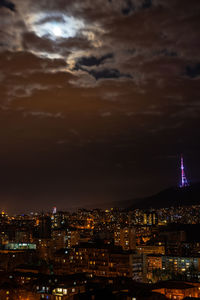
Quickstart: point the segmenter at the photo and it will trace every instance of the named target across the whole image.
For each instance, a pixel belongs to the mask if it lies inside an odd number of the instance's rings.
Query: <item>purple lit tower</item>
[[[181,155],[181,181],[180,188],[183,188],[189,186],[187,179],[185,174],[184,167],[183,155]]]

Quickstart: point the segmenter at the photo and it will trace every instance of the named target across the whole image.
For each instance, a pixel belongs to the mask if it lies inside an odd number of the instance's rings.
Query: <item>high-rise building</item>
[[[134,250],[136,247],[136,238],[135,229],[133,228],[128,227],[122,228],[119,227],[118,230],[115,231],[114,236],[114,242],[116,246],[120,246],[124,249],[122,250]]]
[[[69,255],[64,252],[62,256],[58,257],[57,262],[62,264],[62,268],[64,272],[76,273],[80,273],[85,272],[92,275],[103,277],[118,277],[120,276],[132,278],[137,281],[143,281],[144,277],[146,273],[144,269],[145,267],[145,262],[144,255],[136,253],[133,251],[124,251],[116,246],[116,248],[109,245],[98,244],[92,243],[85,243],[69,250]]]
[[[65,224],[65,214],[62,212],[56,212],[54,213],[53,213],[51,217],[52,227],[54,229],[61,229]]]
[[[67,230],[66,243],[68,248],[70,248],[79,244],[80,239],[80,235],[78,231],[77,230],[69,229]]]
[[[67,244],[66,243],[67,238],[66,231],[64,230],[53,230],[52,233],[52,246],[53,252],[54,252],[60,249],[65,248]]]
[[[154,212],[146,212],[145,214],[144,212],[143,219],[143,223],[144,225],[148,225],[152,226],[153,225],[157,225],[158,223],[158,215]]]

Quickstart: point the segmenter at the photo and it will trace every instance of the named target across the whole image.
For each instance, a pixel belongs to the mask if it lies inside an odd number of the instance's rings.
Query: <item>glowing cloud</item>
[[[29,22],[30,29],[34,31],[39,37],[46,37],[50,39],[55,40],[59,38],[66,38],[75,37],[78,33],[80,30],[84,28],[84,24],[83,21],[77,19],[71,16],[61,15],[60,16],[56,15],[50,15],[40,14],[39,16],[37,15],[33,16]]]

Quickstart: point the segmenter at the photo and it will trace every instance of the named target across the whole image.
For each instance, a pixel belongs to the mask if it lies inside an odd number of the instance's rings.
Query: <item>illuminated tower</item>
[[[183,188],[189,186],[185,173],[184,168],[184,164],[183,157],[181,154],[181,181],[180,188]]]

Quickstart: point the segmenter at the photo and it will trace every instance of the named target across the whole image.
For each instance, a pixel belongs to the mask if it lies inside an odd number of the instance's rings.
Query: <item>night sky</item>
[[[60,209],[73,209],[77,207],[102,206],[116,200],[123,200],[152,194],[170,186],[179,184],[179,155],[184,154],[187,175],[190,182],[200,180],[200,142],[199,138],[200,118],[200,0],[33,0],[0,0],[0,207],[12,212],[49,210],[55,205]]]

